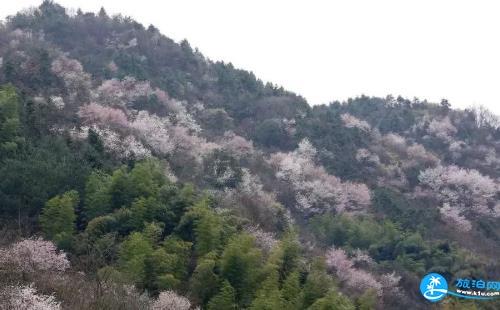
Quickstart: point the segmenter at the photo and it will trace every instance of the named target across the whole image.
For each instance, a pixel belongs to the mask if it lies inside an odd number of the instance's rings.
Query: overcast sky
[[[354,0],[332,1],[255,0],[249,1],[225,0],[198,1],[188,0],[164,1],[142,0],[58,0],[62,6],[97,12],[102,5],[109,14],[121,13],[132,17],[147,26],[152,23],[164,34],[177,41],[185,38],[210,59],[231,62],[238,67],[252,71],[261,79],[275,83],[304,96],[313,105],[365,94],[372,96],[400,95],[411,98],[416,97],[437,102],[446,97],[455,108],[481,104],[500,115],[500,1],[474,0],[467,1],[455,0]],[[2,1],[0,12],[1,19],[23,8],[41,4],[41,0]]]

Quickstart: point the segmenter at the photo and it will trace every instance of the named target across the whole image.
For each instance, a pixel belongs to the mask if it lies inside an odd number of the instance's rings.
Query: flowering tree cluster
[[[74,59],[71,59],[63,55],[55,59],[52,63],[51,67],[51,71],[57,76],[62,79],[69,94],[72,102],[79,97],[84,98],[88,97],[91,86],[91,78],[89,74],[85,72],[81,63]]]
[[[229,131],[224,134],[224,137],[220,143],[223,149],[228,151],[237,158],[241,158],[249,155],[254,153],[254,147],[252,142],[245,139],[245,138],[235,134],[235,133]]]
[[[65,107],[65,103],[62,97],[58,96],[51,96],[50,99],[51,103],[57,108],[55,109],[61,110]]]
[[[200,161],[203,156],[209,153],[219,147],[214,143],[207,142],[204,138],[200,137],[195,133],[191,133],[187,127],[172,124],[167,118],[162,118],[144,111],[140,111],[134,120],[130,123],[130,127],[138,132],[140,136],[150,148],[161,154],[169,154],[175,151],[189,154]]]
[[[109,128],[102,128],[94,125],[90,127],[84,126],[79,130],[72,130],[71,133],[74,138],[81,139],[87,138],[90,129],[91,130],[98,135],[107,151],[113,154],[116,158],[127,159],[142,159],[151,157],[151,151],[143,145],[144,144],[133,135],[128,134],[124,136]]]
[[[466,218],[462,215],[460,209],[451,207],[449,203],[444,203],[442,207],[439,209],[441,216],[441,218],[451,225],[457,228],[457,230],[464,232],[469,232],[472,228],[472,223]]]
[[[167,118],[163,118],[145,111],[138,112],[132,120],[128,121],[125,113],[122,109],[113,108],[95,103],[91,103],[80,108],[78,114],[85,124],[91,126],[84,126],[79,130],[73,130],[73,136],[77,138],[86,138],[86,132],[90,128],[99,135],[103,142],[106,149],[114,154],[119,158],[128,158],[132,156],[137,159],[149,157],[152,151],[158,154],[165,155],[171,154],[177,152],[189,154],[201,162],[201,158],[218,147],[216,144],[207,142],[204,138],[199,137],[196,133],[184,126],[180,125],[175,125]],[[114,126],[118,131],[111,129]]]
[[[264,190],[259,178],[251,173],[248,169],[244,168],[243,167],[241,179],[236,188],[225,188],[223,192],[221,192],[221,205],[228,208],[233,208],[236,206],[242,206],[244,211],[248,217],[261,224],[268,224],[272,227],[277,218],[278,207],[279,205],[274,194]]]
[[[0,297],[2,301],[3,305],[0,305],[0,308],[5,309],[39,310],[57,310],[61,308],[59,302],[57,302],[54,296],[38,294],[35,288],[31,285],[29,286],[16,286],[6,287],[0,290]],[[4,305],[7,308],[3,308]]]
[[[258,226],[254,225],[250,225],[245,227],[245,231],[251,235],[255,238],[255,243],[266,253],[270,253],[273,248],[277,245],[278,241],[273,233],[267,232],[263,230]]]
[[[435,155],[427,151],[421,144],[415,143],[411,144],[407,142],[405,138],[397,134],[390,133],[381,137],[380,141],[381,147],[383,151],[398,155],[399,158],[402,162],[402,166],[405,168],[413,167],[419,165],[432,165],[438,162],[439,160]]]
[[[359,293],[366,291],[368,289],[372,289],[376,291],[378,295],[382,295],[382,285],[373,275],[366,271],[354,267],[354,262],[350,259],[348,257],[343,249],[330,248],[326,254],[326,263],[329,268],[335,271],[338,278],[347,286],[351,289]]]
[[[305,139],[299,143],[299,147],[295,151],[288,153],[277,153],[272,155],[269,161],[276,171],[276,177],[288,183],[295,193],[295,196],[298,209],[308,214],[321,213],[333,209],[339,212],[357,212],[362,211],[368,207],[370,203],[370,192],[366,185],[357,183],[347,182],[343,183],[340,179],[327,173],[322,166],[317,166],[314,162],[314,157],[317,151],[308,140]]]
[[[369,163],[378,166],[380,163],[380,159],[378,155],[365,148],[361,148],[357,150],[355,157],[357,161],[364,163]]]
[[[64,252],[59,252],[56,247],[51,241],[47,241],[40,238],[32,238],[30,239],[25,239],[14,244],[8,248],[0,250],[0,265],[11,266],[22,272],[48,271],[53,272],[63,272],[71,266]]]
[[[146,143],[150,148],[159,153],[164,154],[169,154],[175,149],[175,145],[171,138],[171,134],[169,130],[171,125],[168,119],[161,118],[155,115],[151,115],[145,111],[141,111],[130,124],[131,128],[136,130],[139,135]]]
[[[397,134],[391,133],[382,136],[377,130],[372,130],[372,137],[374,142],[368,149],[364,148],[359,149],[356,154],[356,159],[360,162],[377,168],[379,174],[378,183],[385,186],[390,186],[403,188],[408,185],[408,180],[406,176],[406,171],[413,168],[425,168],[432,167],[439,163],[439,158],[435,155],[427,150],[421,144],[408,142],[404,137]]]
[[[157,299],[152,303],[152,310],[189,310],[191,306],[190,301],[186,298],[177,294],[173,291],[164,291],[159,294]]]
[[[457,133],[457,129],[456,128],[451,122],[448,116],[444,118],[439,120],[433,119],[429,124],[427,130],[428,133],[440,139],[445,142],[450,142],[453,140],[453,136]]]
[[[154,94],[154,92],[148,81],[137,81],[134,77],[128,76],[121,80],[117,79],[105,80],[97,89],[95,95],[97,100],[108,105],[127,106],[131,103],[142,97],[148,97]]]
[[[495,200],[499,190],[498,184],[492,179],[473,169],[465,169],[453,165],[449,166],[440,166],[422,171],[419,176],[419,182],[431,191],[442,204],[443,208],[442,213],[449,219],[454,219],[457,223],[462,221],[462,226],[465,230],[469,225],[463,221],[463,216],[468,217],[480,215],[484,215],[498,217],[500,214],[495,206]],[[456,210],[451,212],[452,208]]]
[[[361,130],[362,131],[368,132],[372,129],[368,122],[359,119],[348,113],[345,113],[341,115],[341,121],[342,119],[344,125],[348,128],[357,128]]]
[[[123,110],[100,105],[92,101],[90,104],[82,106],[79,109],[78,116],[83,120],[84,124],[91,124],[110,125],[114,125],[124,127],[128,125],[127,117]]]
[[[151,87],[149,81],[137,81],[134,77],[128,76],[121,80],[117,79],[105,80],[97,89],[94,96],[96,101],[103,103],[110,106],[118,106],[131,108],[132,104],[140,98],[150,99],[154,95],[159,103],[165,106],[175,119],[175,123],[196,132],[201,131],[201,127],[196,122],[192,116],[187,110],[184,103],[170,98],[166,92],[160,89]]]

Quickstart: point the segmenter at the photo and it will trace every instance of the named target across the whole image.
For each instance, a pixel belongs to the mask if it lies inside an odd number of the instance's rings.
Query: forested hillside
[[[0,23],[0,309],[315,309],[429,309],[429,303],[417,291],[422,275],[436,271],[450,280],[462,277],[500,280],[500,119],[483,108],[454,110],[446,100],[439,103],[389,96],[385,98],[363,97],[311,107],[302,97],[270,83],[265,84],[249,72],[235,68],[229,63],[210,61],[186,42],[175,43],[153,26],[146,27],[127,17],[70,11],[47,0],[40,7],[25,10]],[[499,309],[499,302],[466,301],[449,296],[434,309]]]

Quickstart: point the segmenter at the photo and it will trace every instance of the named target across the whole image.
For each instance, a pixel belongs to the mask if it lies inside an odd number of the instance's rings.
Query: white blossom
[[[494,204],[495,196],[498,191],[498,184],[488,176],[484,176],[476,170],[472,169],[465,169],[453,165],[449,166],[440,166],[422,171],[419,176],[419,181],[433,192],[443,205],[448,203],[451,208],[457,208],[460,215],[485,215],[496,216],[491,206]],[[444,210],[448,210],[447,206]]]
[[[346,113],[345,113],[341,115],[341,118],[343,122],[345,127],[350,128],[357,128],[363,131],[369,132],[371,129],[371,127],[368,122],[359,119],[350,114]]]
[[[445,117],[445,118],[438,120],[435,119],[431,121],[427,129],[427,132],[432,135],[446,142],[451,142],[453,138],[452,137],[456,134],[457,130],[455,126],[454,127],[449,118],[450,117]]]
[[[36,289],[31,285],[29,286],[16,286],[6,287],[0,290],[0,297],[8,303],[3,305],[7,307],[5,309],[34,310],[57,310],[61,308],[60,303],[56,301],[55,297],[50,295],[45,295],[37,293]],[[1,305],[0,304],[0,308],[4,309]]]
[[[50,99],[51,101],[58,110],[62,110],[65,106],[65,104],[62,97],[58,96],[51,96]]]
[[[258,226],[252,225],[245,227],[245,231],[254,237],[255,239],[256,244],[267,253],[270,253],[273,248],[277,245],[278,241],[273,233],[267,232],[263,230]]]
[[[153,302],[152,306],[152,310],[189,310],[191,306],[190,301],[186,298],[177,294],[173,291],[164,291],[159,294],[157,299]]]
[[[81,63],[74,59],[71,59],[63,55],[57,58],[52,62],[51,69],[54,74],[62,79],[70,95],[71,102],[75,100],[78,94],[88,94],[91,86],[91,78],[89,74],[85,72]]]
[[[464,232],[469,232],[472,228],[472,224],[470,221],[460,214],[460,209],[456,208],[452,208],[449,203],[444,203],[443,207],[439,208],[440,213],[442,218],[448,223],[453,226],[458,230]]]
[[[295,194],[298,209],[306,213],[312,214],[319,213],[334,209],[338,212],[355,212],[364,210],[370,203],[370,194],[367,185],[348,182],[344,183],[338,178],[327,173],[322,166],[316,166],[314,159],[317,150],[307,140],[303,140],[299,145],[298,149],[289,153],[278,153],[271,155],[269,162],[275,169],[277,178],[288,183]]]
[[[0,264],[2,265],[6,264],[24,272],[46,271],[57,272],[62,272],[69,268],[70,264],[64,252],[59,252],[54,244],[50,241],[46,241],[40,238],[37,239],[33,238],[31,239],[25,239],[14,244],[8,248],[0,250]]]

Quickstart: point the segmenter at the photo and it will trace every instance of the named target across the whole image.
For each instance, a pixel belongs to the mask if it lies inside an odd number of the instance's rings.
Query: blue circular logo
[[[442,275],[435,273],[430,273],[423,278],[420,284],[420,291],[423,296],[428,300],[432,302],[436,302],[444,298],[448,291],[448,285],[446,279]]]

